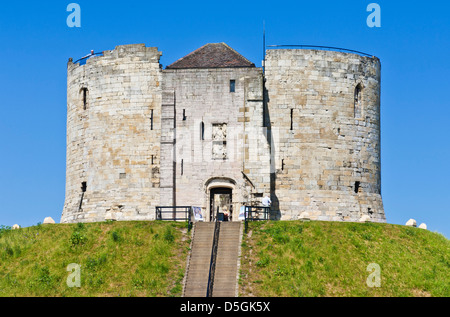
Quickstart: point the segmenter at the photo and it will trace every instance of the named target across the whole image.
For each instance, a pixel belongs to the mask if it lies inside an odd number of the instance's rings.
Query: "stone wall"
[[[114,50],[104,52],[104,56],[90,57],[84,66],[69,61],[67,68],[68,73],[67,92],[67,155],[66,178],[66,198],[61,222],[102,221],[106,219],[126,220],[155,219],[155,207],[159,202],[159,188],[161,93],[161,73],[159,61],[161,54],[156,48],[139,44],[119,46]],[[84,194],[82,188],[84,182],[85,188]]]
[[[233,210],[238,210],[241,205],[251,203],[257,193],[269,192],[270,187],[269,166],[269,149],[265,140],[262,119],[263,104],[262,99],[262,70],[258,68],[240,68],[182,69],[167,69],[163,71],[164,82],[163,87],[164,91],[174,91],[175,107],[175,124],[176,128],[175,157],[171,151],[167,151],[167,157],[162,157],[163,162],[173,162],[172,157],[177,161],[174,167],[176,190],[175,197],[176,205],[189,205],[201,207],[205,217],[209,217],[209,189],[216,187],[233,188]],[[174,126],[173,121],[163,120],[163,125]],[[160,201],[163,205],[172,202],[170,194],[166,201]],[[234,80],[234,92],[230,92],[230,80]],[[258,140],[261,146],[255,145]]]
[[[265,68],[267,97],[266,123],[271,130],[273,139],[272,156],[272,199],[281,219],[297,219],[304,212],[308,212],[311,219],[345,221],[357,221],[362,215],[370,215],[371,221],[384,222],[385,218],[381,197],[380,161],[380,61],[375,57],[370,58],[353,54],[330,51],[295,49],[272,49],[267,51]]]
[[[371,221],[385,222],[381,195],[380,160],[380,64],[378,59],[340,52],[296,49],[271,49],[267,51],[264,83],[262,69],[253,67],[170,69],[162,70],[159,63],[161,53],[155,48],[140,44],[120,46],[99,56],[90,57],[84,66],[69,60],[67,84],[67,143],[66,198],[61,222],[102,221],[106,219],[125,220],[154,220],[156,206],[200,206],[206,220],[210,214],[210,194],[212,189],[231,188],[234,216],[242,205],[260,205],[263,196],[270,194],[277,219],[299,219],[306,211],[312,220],[357,221],[363,216],[369,216]]]

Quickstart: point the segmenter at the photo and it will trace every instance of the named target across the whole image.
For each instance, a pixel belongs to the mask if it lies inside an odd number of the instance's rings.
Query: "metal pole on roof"
[[[265,48],[266,48],[265,45],[265,20],[263,20],[263,64],[262,66],[263,70],[263,74],[265,74],[265,53],[266,55]]]

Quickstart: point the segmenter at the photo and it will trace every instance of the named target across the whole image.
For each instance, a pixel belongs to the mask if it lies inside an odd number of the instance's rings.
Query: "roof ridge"
[[[255,67],[254,63],[250,61],[227,44],[223,42],[217,43],[207,43],[176,61],[166,67],[166,69],[185,68],[212,68],[245,67]]]

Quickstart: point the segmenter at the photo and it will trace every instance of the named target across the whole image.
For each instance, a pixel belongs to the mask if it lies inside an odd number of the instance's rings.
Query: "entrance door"
[[[210,191],[210,221],[217,221],[215,220],[224,221],[231,221],[232,215],[232,188],[225,188],[219,187],[221,188],[212,188]],[[218,219],[216,219],[218,208],[219,210]]]

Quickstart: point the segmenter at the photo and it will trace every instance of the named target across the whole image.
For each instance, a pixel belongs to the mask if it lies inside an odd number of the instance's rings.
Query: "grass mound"
[[[279,221],[250,223],[248,233],[244,233],[242,244],[239,289],[240,296],[280,297],[321,296],[450,296],[450,241],[440,234],[416,228],[387,224],[324,222]],[[0,226],[0,296],[155,296],[159,297],[180,296],[190,242],[185,223],[150,221],[134,222],[107,222],[83,224],[65,224],[41,225],[15,230]],[[75,280],[78,267],[80,287],[68,285]]]
[[[186,225],[181,223],[157,222],[117,222],[41,225],[13,230],[4,227],[0,228],[0,296],[180,296],[189,244],[185,231]],[[76,279],[76,271],[68,265],[72,264],[79,265],[80,287],[73,286]]]
[[[240,292],[241,296],[284,296],[288,297],[311,296],[450,296],[450,241],[440,234],[416,228],[388,224],[360,223],[281,221],[278,222],[250,223],[248,234],[244,234],[241,265]],[[377,275],[379,283],[377,288]]]

